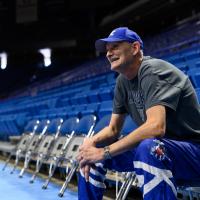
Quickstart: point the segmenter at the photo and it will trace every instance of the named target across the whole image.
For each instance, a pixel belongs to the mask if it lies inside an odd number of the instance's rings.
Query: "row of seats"
[[[199,38],[199,30],[200,26],[199,19],[198,16],[196,19],[192,18],[193,19],[187,19],[184,23],[182,22],[181,24],[177,24],[177,26],[173,27],[154,36],[150,36],[146,38],[144,38],[144,43],[146,47],[146,50],[152,54],[160,56],[165,55],[170,52],[176,52],[183,48],[191,46],[197,46],[195,45],[199,43],[200,36]]]
[[[86,80],[85,83],[81,82],[74,84],[72,88],[72,85],[61,89],[63,90],[58,89],[40,94],[33,97],[30,96],[23,99],[19,97],[19,101],[16,101],[16,99],[13,99],[13,104],[11,100],[7,102],[2,102],[1,106],[0,114],[12,114],[18,112],[30,112],[31,115],[34,115],[43,109],[48,109],[56,107],[61,107],[66,105],[72,105],[82,103],[91,103],[97,101],[102,101],[107,100],[112,97],[112,86],[115,80],[115,73],[109,73],[108,75],[104,75],[99,77],[93,78],[90,80]],[[93,87],[96,83],[99,87]]]
[[[200,88],[200,46],[197,46],[197,47],[190,49],[187,50],[187,49],[172,55],[165,56],[162,58],[172,63],[186,74],[188,75],[192,82],[195,88]]]
[[[112,100],[108,100],[110,101],[104,101],[100,103],[83,104],[71,106],[65,106],[58,108],[42,110],[37,112],[37,115],[27,115],[27,113],[22,113],[20,114],[3,116],[0,120],[0,140],[3,140],[8,141],[10,135],[11,136],[16,135],[20,135],[21,132],[23,127],[26,122],[32,119],[39,119],[37,120],[46,119],[52,119],[60,117],[64,119],[66,119],[72,117],[80,117],[84,116],[88,114],[94,114],[98,116],[98,118],[100,118],[106,114],[110,114],[112,111]]]

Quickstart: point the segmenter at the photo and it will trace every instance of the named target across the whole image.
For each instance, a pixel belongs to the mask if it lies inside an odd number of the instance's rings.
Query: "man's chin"
[[[118,65],[112,65],[111,63],[111,70],[114,71],[118,71],[119,67]]]

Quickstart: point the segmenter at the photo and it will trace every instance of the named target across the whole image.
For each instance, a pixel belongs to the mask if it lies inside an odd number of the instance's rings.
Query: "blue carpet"
[[[10,174],[11,168],[9,165],[3,172],[2,169],[4,163],[0,161],[0,199],[3,200],[63,200],[69,200],[67,199],[74,200],[78,200],[77,193],[69,190],[67,190],[62,198],[58,197],[58,194],[61,187],[51,182],[46,190],[41,189],[42,186],[45,180],[38,177],[36,179],[34,183],[32,184],[29,183],[30,177],[31,179],[31,174],[27,173],[25,173],[23,178],[18,178],[19,170],[16,170],[14,174]]]

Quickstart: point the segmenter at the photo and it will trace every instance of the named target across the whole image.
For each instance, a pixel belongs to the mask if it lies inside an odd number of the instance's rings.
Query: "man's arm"
[[[99,144],[102,145],[107,145],[111,144],[117,140],[118,138],[123,125],[125,117],[125,114],[112,114],[110,122],[108,126],[103,129],[98,133],[94,135],[91,139],[95,146]]]
[[[147,119],[145,123],[122,139],[110,145],[110,152],[111,156],[114,156],[124,152],[131,149],[143,140],[145,139],[157,137],[163,137],[165,133],[166,127],[166,109],[165,107],[161,105],[157,105],[150,108],[146,111]]]

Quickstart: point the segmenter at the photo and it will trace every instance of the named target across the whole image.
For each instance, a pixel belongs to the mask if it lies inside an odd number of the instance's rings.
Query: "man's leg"
[[[197,166],[200,166],[200,148],[196,145],[190,143],[164,139],[159,140],[153,139],[146,139],[137,146],[135,155],[133,165],[139,181],[141,192],[142,190],[144,200],[176,200],[176,186],[175,182],[181,179],[187,181],[196,179],[200,180],[200,172],[198,172]]]
[[[106,168],[115,170],[120,171],[135,171],[138,179],[140,188],[143,194],[144,200],[176,200],[176,186],[175,182],[189,182],[192,180],[196,182],[200,180],[200,146],[191,144],[187,142],[183,142],[165,139],[158,140],[156,139],[146,139],[139,144],[136,148],[131,151],[126,152],[118,156],[115,156],[112,160],[108,160],[103,164],[98,164],[96,169],[90,171],[90,177],[89,182],[86,182],[84,178],[80,173],[78,193],[79,193],[79,200],[101,200],[105,189],[104,181],[106,172]]]
[[[104,169],[104,164],[102,163],[97,163],[96,165],[95,163],[95,168],[92,168],[90,169],[89,180],[90,181],[86,182],[85,178],[81,169],[80,170],[78,184],[78,199],[81,200],[101,200],[103,196],[103,193],[105,189],[106,188],[104,183],[105,177],[107,171],[105,167]]]
[[[103,163],[97,163],[95,169],[91,169],[90,172],[89,178],[89,182],[86,182],[82,172],[80,171],[79,175],[78,192],[78,199],[81,200],[100,200],[103,198],[103,194],[105,189],[105,185],[104,182],[107,169],[113,169],[117,171],[133,171],[133,164],[134,152],[129,151],[122,154],[113,158],[114,159],[104,161]]]

